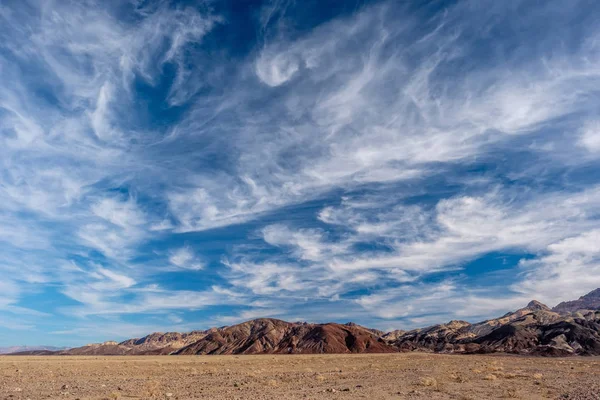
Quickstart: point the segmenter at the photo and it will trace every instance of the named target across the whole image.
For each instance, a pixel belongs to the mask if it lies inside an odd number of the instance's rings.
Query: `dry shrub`
[[[541,380],[543,377],[544,376],[540,373],[535,373],[534,375],[533,373],[533,378],[537,380]]]
[[[317,375],[316,378],[317,381],[321,382],[325,381],[326,377],[325,379],[325,376],[321,375]]]
[[[437,380],[435,378],[429,377],[425,377],[420,380],[420,382],[421,386],[432,387],[436,387],[438,384]]]
[[[161,392],[160,390],[161,384],[157,381],[148,381],[145,386],[144,391],[144,398],[153,398],[158,397]]]
[[[274,387],[278,386],[278,384],[276,380],[272,379],[267,382],[267,383],[269,386]]]
[[[518,398],[517,391],[515,388],[507,388],[504,391],[504,393],[503,397],[508,398]]]
[[[491,380],[489,381],[496,380],[497,380],[497,376],[492,374],[489,374],[484,377],[485,380]]]
[[[462,383],[466,382],[466,379],[463,375],[459,374],[454,373],[456,374],[451,374],[450,377],[451,380],[458,383]]]

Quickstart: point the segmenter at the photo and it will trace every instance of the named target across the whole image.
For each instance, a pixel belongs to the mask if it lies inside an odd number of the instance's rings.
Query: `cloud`
[[[523,296],[508,296],[497,293],[493,290],[483,291],[474,291],[450,281],[437,284],[422,284],[395,288],[386,290],[380,293],[362,296],[355,301],[372,314],[383,319],[393,320],[402,319],[402,327],[407,328],[418,328],[436,323],[446,322],[450,319],[462,319],[466,318],[472,321],[477,321],[493,316],[497,316],[510,310],[514,310],[525,306],[529,300]]]
[[[10,281],[5,281],[0,284],[0,293],[2,293],[0,300],[0,307],[4,308],[5,306],[9,305],[14,302],[18,295],[20,291],[18,286],[14,282]]]
[[[273,55],[262,53],[256,63],[256,73],[260,80],[266,84],[273,87],[279,86],[290,80],[299,69],[299,61],[292,55],[281,53]]]
[[[582,130],[578,144],[584,147],[590,152],[597,153],[600,149],[600,123],[596,121],[588,122]]]
[[[135,246],[151,235],[147,229],[148,222],[146,216],[139,208],[135,200],[131,198],[124,200],[113,198],[103,198],[92,204],[90,208],[91,214],[88,218],[91,222],[80,227],[78,234],[83,244],[101,252],[108,257],[118,259],[127,259],[133,255]]]
[[[130,198],[124,202],[114,198],[105,198],[92,205],[91,210],[93,214],[115,225],[125,229],[138,226],[144,224],[146,220],[142,212],[138,208],[134,200]]]
[[[169,262],[174,266],[178,268],[192,270],[200,270],[204,268],[204,265],[199,261],[197,257],[194,253],[191,248],[186,246],[178,249],[171,252],[169,258]]]
[[[269,225],[262,229],[262,235],[265,242],[271,245],[279,247],[290,248],[296,258],[303,260],[316,261],[321,261],[334,254],[340,253],[344,252],[344,244],[336,244],[325,240],[323,232],[315,229],[302,230],[294,231],[283,225]]]
[[[291,298],[330,298],[352,300],[380,318],[389,319],[407,318],[418,313],[434,318],[432,314],[472,319],[492,317],[495,312],[508,312],[511,305],[522,306],[532,297],[553,304],[598,286],[597,252],[593,244],[597,238],[596,222],[600,213],[599,188],[594,186],[578,193],[510,193],[510,189],[497,187],[493,192],[480,196],[457,196],[439,200],[435,206],[428,209],[409,206],[381,207],[387,200],[358,202],[348,199],[339,208],[328,206],[319,213],[321,221],[346,227],[346,233],[336,238],[316,229],[296,229],[281,225],[269,225],[260,232],[266,245],[282,249],[283,254],[265,256],[264,249],[240,251],[235,262],[227,261],[229,282],[259,297],[280,297],[280,307],[290,307]],[[514,283],[509,285],[510,291],[503,290],[502,286],[486,287],[469,286],[461,281],[460,272],[467,263],[493,252],[533,254],[534,258],[522,258],[520,271],[514,272]],[[440,287],[430,288],[426,278],[444,272],[458,273],[455,279],[445,281]],[[443,289],[449,294],[442,298],[426,298],[417,293],[439,292]],[[370,246],[359,252],[355,246],[366,243],[385,243],[387,247]],[[353,294],[356,288],[369,287],[370,294],[357,297]]]
[[[511,11],[504,7],[492,7],[503,18],[493,20],[484,8],[463,1],[422,25],[412,13],[390,3],[367,7],[355,14],[329,21],[303,34],[290,33],[284,29],[268,38],[254,60],[253,70],[266,87],[256,87],[242,74],[236,90],[213,118],[218,126],[232,132],[234,141],[223,145],[232,153],[241,155],[232,160],[231,170],[226,175],[198,174],[197,182],[170,195],[170,209],[185,231],[198,231],[247,222],[273,210],[326,196],[334,190],[346,190],[364,185],[424,179],[436,174],[442,164],[466,163],[508,148],[522,136],[530,136],[532,141],[550,141],[547,129],[552,123],[559,126],[567,116],[590,112],[588,97],[596,91],[598,71],[593,60],[598,59],[597,31],[588,27],[582,45],[568,52],[559,47],[560,33],[571,29],[566,21],[556,17],[551,7],[523,11],[522,19],[537,27],[544,26],[545,42],[528,52],[514,43],[506,44],[517,48],[513,54],[499,54],[484,62],[480,43],[471,38],[480,37],[491,47],[498,46],[485,34],[511,19]],[[252,108],[257,95],[273,96],[278,93],[258,117]],[[559,144],[574,157],[582,151],[567,140]],[[207,127],[200,130],[206,136],[217,134]],[[547,31],[548,18],[552,19],[553,32]],[[196,118],[202,114],[193,111],[188,118]],[[567,14],[577,11],[568,7]]]
[[[545,252],[539,257],[531,260],[524,260],[520,263],[523,270],[523,279],[512,286],[513,290],[528,294],[532,294],[541,299],[554,302],[572,300],[573,293],[577,292],[586,293],[600,287],[600,252],[597,245],[600,235],[600,231],[593,229],[578,235],[572,236],[548,245]]]

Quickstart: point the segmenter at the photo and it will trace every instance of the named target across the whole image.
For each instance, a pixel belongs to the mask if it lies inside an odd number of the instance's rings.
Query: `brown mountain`
[[[179,350],[175,354],[290,354],[347,353],[383,353],[398,351],[393,347],[387,344],[380,336],[363,327],[353,324],[344,325],[332,323],[325,324],[291,323],[275,319],[258,319],[214,331],[199,341]]]
[[[552,309],[554,311],[560,313],[569,313],[576,312],[579,310],[600,310],[600,288],[599,288],[581,297],[577,300],[572,301],[562,302]]]

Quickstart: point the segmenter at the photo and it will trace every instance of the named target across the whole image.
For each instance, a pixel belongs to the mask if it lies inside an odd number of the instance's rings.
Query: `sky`
[[[600,31],[600,3],[592,0],[546,1],[513,0],[401,1],[331,0],[3,0],[0,9],[0,345],[72,345],[142,336],[155,331],[191,331],[264,317],[315,322],[354,322],[383,330],[416,328],[455,319],[474,322],[516,310],[534,298],[552,306],[600,287]]]

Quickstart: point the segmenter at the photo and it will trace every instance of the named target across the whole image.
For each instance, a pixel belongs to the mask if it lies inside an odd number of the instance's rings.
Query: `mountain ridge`
[[[286,354],[358,353],[387,353],[403,351],[422,351],[444,353],[506,353],[551,356],[584,355],[600,355],[600,302],[597,309],[587,309],[600,301],[600,289],[596,289],[574,301],[561,303],[552,309],[534,299],[524,307],[496,318],[474,323],[459,320],[406,331],[400,330],[385,332],[355,324],[290,322],[272,318],[262,318],[246,321],[239,324],[184,333],[174,332],[156,332],[140,338],[134,338],[119,342],[112,341],[59,351],[39,350],[21,352],[17,354],[94,355],[167,355]]]
[[[18,352],[33,351],[58,351],[68,349],[67,347],[49,346],[39,345],[41,346],[18,346],[0,347],[0,354],[10,354]]]
[[[582,296],[577,300],[562,302],[555,306],[552,310],[556,312],[561,312],[565,313],[572,312],[576,312],[579,310],[600,310],[600,287]]]

